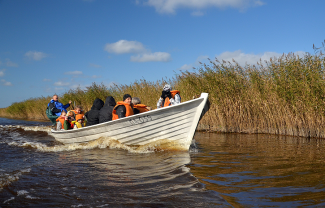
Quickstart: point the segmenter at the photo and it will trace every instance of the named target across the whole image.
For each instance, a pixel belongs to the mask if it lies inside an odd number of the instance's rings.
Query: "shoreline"
[[[19,118],[15,117],[15,118],[12,117],[0,116],[0,118],[10,119],[15,120],[30,121],[45,122],[43,123],[48,122],[50,122],[50,120],[41,118],[31,119],[33,118]]]

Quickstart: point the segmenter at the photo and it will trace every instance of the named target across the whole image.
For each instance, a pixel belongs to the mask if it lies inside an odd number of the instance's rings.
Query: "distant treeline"
[[[325,75],[324,71],[325,59],[324,55],[307,55],[300,57],[293,54],[288,54],[278,58],[272,59],[252,65],[240,66],[235,61],[231,63],[226,61],[210,60],[210,64],[203,64],[192,72],[186,71],[179,74],[170,80],[161,80],[154,82],[143,80],[137,81],[129,85],[117,85],[109,87],[95,83],[83,90],[79,88],[71,90],[59,96],[59,100],[64,104],[71,100],[80,105],[87,111],[91,108],[93,100],[97,97],[103,100],[109,95],[113,96],[117,101],[121,100],[124,94],[128,93],[135,97],[139,97],[144,104],[156,108],[156,103],[161,93],[164,84],[168,83],[181,92],[182,102],[199,96],[201,92],[209,92],[210,109],[200,122],[200,129],[222,132],[255,133],[267,133],[311,137],[325,138]],[[31,98],[22,102],[14,103],[6,109],[0,109],[0,116],[22,118],[31,118],[46,119],[45,108],[52,97]]]

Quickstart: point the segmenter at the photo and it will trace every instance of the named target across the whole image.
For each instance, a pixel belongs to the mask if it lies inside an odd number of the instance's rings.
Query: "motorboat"
[[[114,139],[123,144],[130,145],[145,145],[154,143],[159,141],[165,145],[177,145],[179,148],[188,150],[190,146],[199,121],[208,109],[208,93],[201,93],[200,97],[175,105],[161,108],[130,116],[107,122],[72,130],[51,130],[51,135],[58,141],[65,144],[76,143],[83,143],[92,141],[102,137]]]

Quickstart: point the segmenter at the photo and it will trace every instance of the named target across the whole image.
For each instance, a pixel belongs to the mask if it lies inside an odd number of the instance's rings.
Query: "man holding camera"
[[[157,108],[158,108],[175,105],[181,103],[180,91],[176,90],[172,90],[171,86],[168,84],[166,84],[163,89],[162,94],[157,103]]]

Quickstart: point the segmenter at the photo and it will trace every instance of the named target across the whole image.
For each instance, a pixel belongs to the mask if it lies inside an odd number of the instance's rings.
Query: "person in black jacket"
[[[84,114],[87,120],[87,124],[85,125],[89,126],[97,124],[99,124],[99,113],[101,108],[103,107],[104,103],[101,99],[97,98],[96,98],[91,109],[91,110]]]
[[[119,118],[123,118],[132,115],[134,115],[132,102],[132,98],[131,95],[127,94],[126,93],[123,97],[123,102],[118,102],[116,107],[114,107],[113,111],[116,110],[115,113],[118,116],[115,119]],[[126,109],[126,105],[128,106],[128,110]],[[114,115],[113,117],[113,119],[114,119]],[[112,113],[114,114],[114,112]]]
[[[99,123],[107,122],[112,120],[112,113],[114,108],[116,104],[115,100],[112,96],[108,96],[105,101],[104,107],[101,108],[99,114]]]

